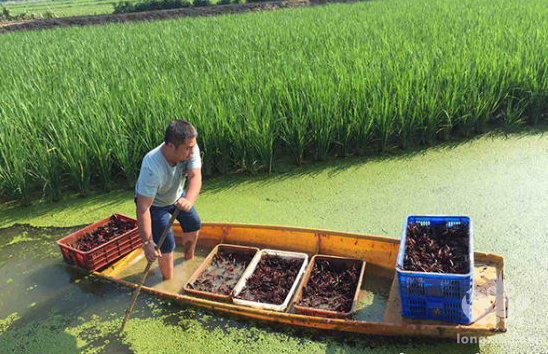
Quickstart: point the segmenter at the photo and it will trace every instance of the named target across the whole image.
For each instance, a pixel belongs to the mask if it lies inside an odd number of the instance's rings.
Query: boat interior
[[[184,249],[182,243],[182,231],[178,223],[173,226],[177,245],[174,255],[174,278],[164,281],[155,261],[144,283],[142,290],[181,302],[255,318],[309,327],[391,335],[402,334],[453,337],[457,334],[490,335],[506,331],[504,319],[507,311],[507,300],[504,296],[503,274],[504,262],[501,256],[475,251],[473,322],[467,325],[431,320],[421,320],[402,317],[397,275],[395,269],[399,245],[399,239],[349,233],[278,226],[217,223],[203,223],[194,258],[188,261],[184,259]],[[296,314],[292,301],[284,312],[257,309],[225,302],[208,299],[185,293],[183,286],[217,244],[229,244],[307,253],[309,257],[318,254],[363,259],[366,264],[355,310],[349,319],[336,319]],[[140,247],[121,259],[93,273],[134,288],[139,284],[147,262]]]

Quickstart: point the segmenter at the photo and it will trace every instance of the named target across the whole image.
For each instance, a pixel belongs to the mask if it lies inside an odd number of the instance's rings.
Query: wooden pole
[[[123,332],[137,298],[144,283],[153,262],[149,261],[142,275],[140,283],[133,293],[133,296],[121,327],[119,332]],[[158,243],[156,247],[159,251],[167,235],[175,220],[179,213],[179,209],[176,208]]]

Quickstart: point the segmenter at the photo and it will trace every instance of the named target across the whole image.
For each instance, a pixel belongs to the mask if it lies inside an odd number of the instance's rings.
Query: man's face
[[[190,138],[185,140],[185,142],[180,145],[177,149],[175,149],[174,155],[175,159],[177,162],[189,160],[192,155],[194,151],[194,147],[196,146],[196,138],[194,137],[195,138]]]

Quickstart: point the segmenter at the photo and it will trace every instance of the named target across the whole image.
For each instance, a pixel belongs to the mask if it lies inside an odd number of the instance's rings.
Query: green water
[[[399,237],[404,216],[412,213],[467,214],[473,219],[473,240],[475,249],[496,253],[505,257],[506,286],[510,297],[510,315],[507,333],[491,337],[490,341],[472,345],[440,340],[378,337],[304,330],[255,322],[159,300],[147,294],[140,295],[125,332],[120,338],[116,333],[131,296],[131,290],[83,274],[64,265],[54,241],[72,229],[14,227],[0,230],[0,353],[237,353],[250,352],[273,353],[293,352],[310,353],[504,353],[545,353],[548,343],[544,328],[548,323],[548,304],[546,279],[548,275],[548,224],[545,219],[548,207],[548,134],[541,132],[531,132],[508,137],[488,135],[466,143],[440,147],[403,155],[371,159],[348,159],[300,168],[280,175],[222,178],[207,181],[196,206],[204,221],[224,221],[302,226]],[[39,203],[26,209],[0,208],[0,225],[7,227],[15,223],[29,223],[35,225],[73,226],[89,223],[114,212],[134,215],[131,192],[120,191],[85,199],[73,198],[57,204]],[[372,280],[371,295],[363,298],[360,306],[372,308],[370,313],[362,312],[365,318],[378,319],[383,305]]]

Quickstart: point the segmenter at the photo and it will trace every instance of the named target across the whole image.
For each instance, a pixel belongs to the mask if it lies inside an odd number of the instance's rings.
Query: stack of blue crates
[[[423,216],[411,215],[406,217],[403,226],[396,266],[402,310],[402,316],[411,318],[428,319],[469,324],[472,320],[472,302],[474,295],[474,264],[473,243],[471,219],[465,216]],[[470,272],[466,274],[450,274],[409,271],[404,270],[404,257],[408,223],[419,223],[423,225],[433,225],[445,223],[449,227],[461,224],[467,225],[469,230],[469,248]]]

